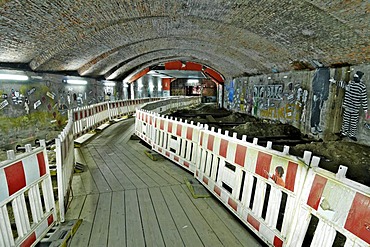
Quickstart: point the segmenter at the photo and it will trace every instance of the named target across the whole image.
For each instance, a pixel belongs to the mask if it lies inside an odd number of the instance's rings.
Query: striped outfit
[[[361,81],[359,82],[351,81],[346,89],[343,106],[344,110],[342,128],[341,130],[342,134],[351,137],[355,137],[357,133],[357,126],[359,119],[359,111],[362,105],[363,110],[367,110],[367,93],[365,84]]]

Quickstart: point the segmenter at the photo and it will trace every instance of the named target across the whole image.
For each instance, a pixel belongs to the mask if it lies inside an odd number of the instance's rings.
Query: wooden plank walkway
[[[143,152],[148,149],[138,142],[129,138],[134,133],[133,118],[113,125],[106,129],[89,143],[78,149],[76,160],[88,167],[85,172],[74,174],[73,183],[73,197],[67,212],[66,219],[83,219],[81,226],[69,242],[69,246],[125,246],[130,247],[153,246],[213,246],[264,246],[220,203],[214,197],[194,199],[184,183],[184,177],[191,179],[193,175],[167,160],[152,161]]]

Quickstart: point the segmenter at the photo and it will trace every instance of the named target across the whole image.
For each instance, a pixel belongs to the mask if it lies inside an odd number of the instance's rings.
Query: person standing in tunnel
[[[364,73],[360,71],[357,71],[354,76],[353,80],[346,86],[344,99],[343,106],[344,111],[343,116],[343,121],[341,131],[341,137],[346,137],[347,136],[354,141],[357,141],[356,135],[357,133],[357,127],[359,120],[359,114],[361,106],[365,113],[366,119],[370,118],[369,117],[367,109],[367,93],[366,86],[362,80]]]

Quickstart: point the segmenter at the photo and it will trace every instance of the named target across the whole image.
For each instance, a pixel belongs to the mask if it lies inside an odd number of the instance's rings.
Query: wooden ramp
[[[86,165],[86,171],[74,174],[73,185],[73,197],[66,215],[66,219],[83,219],[82,224],[69,242],[69,246],[120,246],[136,247],[147,246],[212,246],[263,246],[221,203],[212,197],[194,199],[184,182],[184,178],[192,179],[193,175],[165,159],[154,161],[143,153],[147,149],[136,140],[129,140],[134,131],[133,127],[134,119],[129,119],[109,127],[87,145],[80,148],[76,158],[78,162]]]

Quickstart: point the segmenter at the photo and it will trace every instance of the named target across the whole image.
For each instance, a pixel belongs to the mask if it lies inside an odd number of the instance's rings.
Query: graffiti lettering
[[[282,100],[283,85],[254,85],[253,88],[253,96],[256,98],[262,98],[266,97],[270,99]]]

